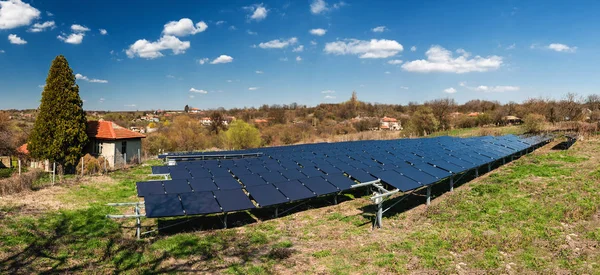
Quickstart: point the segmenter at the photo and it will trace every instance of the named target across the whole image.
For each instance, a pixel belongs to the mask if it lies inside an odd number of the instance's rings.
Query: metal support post
[[[81,176],[84,176],[84,157],[82,157],[81,160]]]
[[[450,191],[452,192],[454,188],[454,176],[451,176],[450,179]]]
[[[136,205],[135,208],[135,213],[138,217],[136,219],[136,238],[139,240],[141,236],[141,221],[139,216],[140,214],[140,210],[138,205]]]
[[[278,218],[278,207],[275,207],[275,218]]]
[[[227,212],[225,212],[224,215],[223,221],[224,229],[228,228],[227,227]]]
[[[426,205],[429,206],[431,201],[431,186],[428,186],[426,189],[426,194],[427,192],[426,199]]]
[[[489,163],[487,164],[488,168],[488,172],[491,172],[491,163]]]
[[[335,194],[334,197],[334,203],[336,206],[338,202],[337,201],[337,194]]]
[[[478,172],[479,167],[476,167],[475,170],[475,176],[476,178],[479,177],[479,170]]]
[[[504,157],[502,159],[503,165],[506,164],[506,161]]]
[[[56,164],[57,163],[53,162],[53,170],[52,181],[52,185],[56,184],[55,183],[56,168]]]
[[[383,206],[383,199],[381,196],[374,201],[377,203],[377,211],[375,225],[378,228],[382,228],[382,224]]]
[[[18,166],[19,172],[19,176],[21,176],[21,159],[18,159]]]

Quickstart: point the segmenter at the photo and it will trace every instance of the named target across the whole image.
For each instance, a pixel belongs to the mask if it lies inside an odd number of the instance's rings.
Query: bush
[[[91,154],[87,154],[83,157],[84,175],[94,175],[98,174],[102,172],[104,168],[104,164],[105,160],[103,157],[96,158],[90,155]],[[76,170],[78,175],[81,175],[82,171],[81,172],[82,166],[82,160],[80,160],[77,166]]]
[[[523,126],[525,130],[525,132],[530,133],[537,133],[541,132],[544,128],[545,118],[543,115],[537,114],[529,114],[525,117]]]
[[[0,180],[0,196],[21,192],[27,190],[31,190],[34,182],[41,177],[44,173],[39,170],[32,170],[25,173],[22,173],[21,176],[15,175],[11,177],[4,179]]]
[[[259,130],[253,126],[241,120],[236,120],[231,123],[228,130],[225,133],[225,141],[229,148],[234,149],[242,149],[255,148],[261,146],[261,138]]]
[[[418,136],[427,135],[432,133],[438,129],[439,125],[439,121],[435,117],[430,107],[420,107],[416,112],[414,112],[410,119],[408,127],[409,132]]]

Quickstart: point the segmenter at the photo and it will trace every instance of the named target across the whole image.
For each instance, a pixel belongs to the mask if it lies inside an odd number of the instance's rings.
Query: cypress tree
[[[64,56],[60,55],[53,60],[46,80],[46,84],[42,93],[42,97],[34,127],[29,137],[28,148],[32,158],[40,160],[48,159],[68,168],[73,168],[83,154],[83,150],[88,141],[86,130],[86,116],[82,107],[83,103],[79,95],[79,88],[75,81],[75,76]]]

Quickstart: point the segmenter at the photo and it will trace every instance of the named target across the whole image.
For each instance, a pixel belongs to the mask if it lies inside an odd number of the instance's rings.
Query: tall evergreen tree
[[[79,88],[75,81],[75,76],[64,56],[59,55],[52,62],[43,92],[42,97],[34,127],[29,138],[28,146],[31,156],[36,159],[48,159],[56,162],[66,167],[73,167],[83,154],[83,149],[88,141],[86,133],[86,116],[82,107],[83,103],[79,95]]]

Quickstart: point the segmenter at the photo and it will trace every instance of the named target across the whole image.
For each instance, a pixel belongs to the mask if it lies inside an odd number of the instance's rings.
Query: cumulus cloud
[[[286,40],[284,39],[278,39],[265,42],[259,44],[259,47],[265,49],[278,49],[285,48],[291,45],[296,44],[298,40],[297,39],[296,37],[293,37]]]
[[[450,88],[444,89],[443,92],[451,94],[456,93],[457,91],[455,88],[451,87]]]
[[[394,59],[396,60],[390,60],[386,62],[389,64],[394,65],[398,65],[403,63],[403,61],[398,59]]]
[[[175,55],[182,54],[190,47],[190,41],[180,41],[176,36],[165,35],[157,41],[153,42],[143,39],[138,40],[127,49],[126,53],[129,58],[137,57],[136,56],[147,59],[153,59],[158,58],[164,56],[161,51],[167,50],[171,50]]]
[[[104,84],[109,82],[106,80],[91,78],[93,79],[88,78],[88,77],[78,73],[74,76],[79,80],[83,80],[92,83],[102,83]]]
[[[220,56],[213,60],[210,64],[222,64],[229,63],[233,61],[233,58],[231,56],[225,55],[220,55]]]
[[[55,22],[53,21],[47,21],[43,23],[36,23],[27,31],[36,33],[38,32],[42,32],[48,29],[54,29],[55,27]]]
[[[417,49],[417,47],[415,46],[413,46],[409,49],[413,52],[415,52]]]
[[[74,32],[86,32],[90,30],[90,29],[84,26],[78,24],[74,24],[71,26],[71,30]]]
[[[66,43],[73,44],[81,44],[85,35],[84,33],[73,33],[65,37],[64,34],[58,35],[57,38],[62,41]]]
[[[297,55],[296,60],[298,62],[302,61],[302,59],[299,55],[298,57]]]
[[[399,88],[402,89],[407,90],[410,88],[406,86],[400,86]]]
[[[31,24],[33,20],[39,18],[40,14],[40,11],[30,5],[19,0],[10,0],[8,1],[0,1],[0,29],[11,29],[23,26],[27,26]]]
[[[261,4],[263,3],[250,6],[248,6],[243,8],[250,12],[251,13],[247,16],[250,20],[261,21],[265,19],[267,17],[269,10],[265,8],[263,4]]]
[[[403,46],[395,40],[391,40],[381,39],[382,40],[373,39],[369,41],[353,39],[345,39],[347,40],[327,43],[323,51],[328,54],[343,55],[359,55],[359,58],[386,58],[394,56],[403,50]]]
[[[384,26],[379,26],[374,28],[373,27],[372,32],[380,33],[385,31],[386,30],[388,29]]]
[[[201,89],[196,89],[192,87],[193,88],[190,88],[189,92],[204,94],[207,94],[208,92],[208,91]]]
[[[216,22],[215,21],[215,25],[221,25],[227,22],[222,20],[221,20]]]
[[[27,44],[27,41],[26,41],[18,36],[14,34],[10,34],[9,36],[8,34],[8,40],[9,40],[11,44],[15,44],[20,45]]]
[[[308,32],[313,35],[322,36],[326,34],[327,30],[320,28],[316,28],[318,29],[312,29]]]
[[[333,90],[324,90],[322,91],[321,92],[321,93],[326,94],[332,94],[336,92]]]
[[[313,0],[313,1],[310,5],[310,9],[311,13],[316,15],[320,14],[333,10],[338,9],[346,5],[346,3],[341,1],[330,6],[323,0]]]
[[[299,46],[293,49],[292,52],[302,52],[304,50],[304,46],[303,45],[299,45]]]
[[[569,46],[564,44],[557,43],[553,43],[547,46],[547,48],[551,50],[553,50],[559,52],[573,53],[576,52],[577,48],[578,47],[573,46]]]
[[[337,97],[333,95],[327,95],[323,97],[325,98],[323,99],[334,99]]]
[[[508,92],[519,91],[521,87],[517,86],[488,86],[484,85],[474,86],[470,86],[465,82],[460,82],[459,85],[473,91],[482,92],[488,92],[486,93],[493,92],[499,92],[497,93]]]
[[[204,65],[205,63],[209,61],[209,58],[202,58],[198,60],[198,62],[200,65]]]
[[[257,32],[254,32],[250,30],[247,30],[247,34],[252,35],[257,35]]]
[[[108,33],[106,29],[99,29],[100,34],[103,35],[107,35]]]
[[[132,107],[130,108],[136,107],[136,104],[126,104],[123,106],[128,107]]]
[[[258,74],[263,74],[264,72],[260,70],[256,70],[255,73]]]
[[[6,52],[4,50],[0,50],[0,54],[2,54]]]
[[[197,34],[197,33],[204,32],[209,26],[203,21],[198,22],[194,25],[193,21],[188,18],[183,18],[178,21],[171,21],[164,25],[163,34],[168,35],[180,37]]]
[[[459,73],[457,74],[472,72],[484,72],[497,69],[503,64],[502,57],[493,55],[486,57],[476,56],[472,58],[469,58],[471,54],[461,49],[457,50],[461,55],[458,57],[454,58],[452,52],[451,52],[440,46],[434,45],[425,53],[428,59],[416,60],[405,63],[402,67],[406,71],[423,73],[436,72]]]
[[[258,87],[249,87],[248,90],[255,91],[253,90],[257,90],[260,88]]]
[[[506,47],[506,50],[514,50],[516,48],[516,44],[514,43]]]
[[[317,44],[317,42],[313,40],[309,42],[311,43],[310,44],[314,46],[318,45]]]

